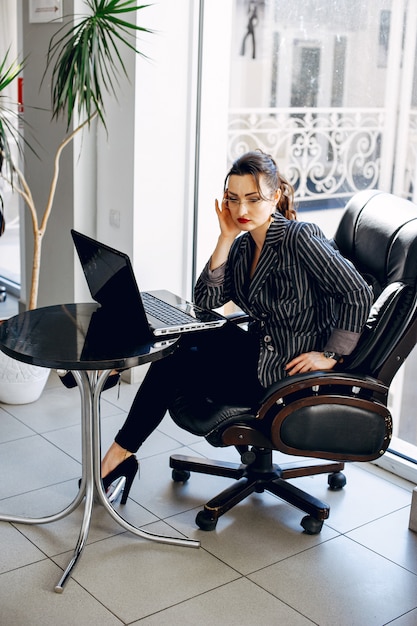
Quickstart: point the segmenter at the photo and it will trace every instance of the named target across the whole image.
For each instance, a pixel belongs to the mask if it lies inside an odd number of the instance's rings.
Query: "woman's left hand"
[[[296,374],[319,370],[331,370],[336,365],[337,361],[336,359],[328,358],[324,356],[323,352],[311,352],[307,353],[304,353],[291,360],[286,366],[286,370],[289,376],[295,375]]]

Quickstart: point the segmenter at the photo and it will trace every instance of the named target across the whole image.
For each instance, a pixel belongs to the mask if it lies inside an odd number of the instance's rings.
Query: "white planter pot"
[[[36,401],[40,396],[44,388],[48,378],[50,370],[45,368],[27,364],[13,359],[0,351],[0,402],[8,404],[26,404]]]

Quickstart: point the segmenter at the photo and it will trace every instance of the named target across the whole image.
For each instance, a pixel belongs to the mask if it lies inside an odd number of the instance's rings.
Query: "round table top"
[[[26,311],[9,319],[0,326],[0,347],[3,352],[19,361],[48,368],[74,370],[88,370],[126,368],[161,359],[175,350],[179,337],[157,340],[150,331],[144,333],[135,324],[134,320],[114,311],[110,312],[106,311],[96,303],[55,305]]]

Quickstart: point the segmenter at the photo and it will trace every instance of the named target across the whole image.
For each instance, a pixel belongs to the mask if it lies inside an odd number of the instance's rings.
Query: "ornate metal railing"
[[[360,190],[378,187],[380,173],[381,149],[385,118],[385,109],[375,108],[360,109],[352,108],[289,108],[285,109],[234,109],[229,111],[228,144],[230,162],[247,150],[259,148],[269,153],[276,159],[281,170],[294,187],[297,201],[301,202],[348,197]]]

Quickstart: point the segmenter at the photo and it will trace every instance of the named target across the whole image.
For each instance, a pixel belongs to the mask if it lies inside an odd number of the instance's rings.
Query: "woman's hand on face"
[[[222,201],[221,209],[217,199],[215,201],[215,208],[219,223],[221,234],[224,238],[229,239],[234,239],[241,232],[240,230],[233,221],[231,215],[229,208],[227,208],[226,203],[226,198],[224,197]]]
[[[310,352],[308,353],[304,353],[291,360],[286,366],[286,370],[289,376],[301,373],[320,370],[329,370],[333,369],[337,362],[335,359],[325,357],[322,352]]]

